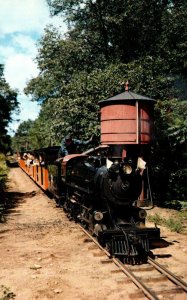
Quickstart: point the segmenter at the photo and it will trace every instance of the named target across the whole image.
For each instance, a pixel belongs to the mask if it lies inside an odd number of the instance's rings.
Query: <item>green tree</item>
[[[153,60],[158,57],[162,57],[164,62],[168,65],[171,74],[183,75],[186,81],[187,74],[186,70],[187,64],[187,29],[186,25],[187,21],[187,2],[184,0],[142,0],[135,1],[125,0],[74,0],[70,1],[64,0],[47,0],[52,15],[62,14],[69,26],[68,37],[74,41],[81,41],[82,47],[89,50],[90,61],[95,60],[103,65],[107,63],[119,61],[124,63],[128,63],[148,55],[153,57]],[[179,77],[179,81],[183,80]]]
[[[156,140],[157,142],[155,146],[153,159],[155,184],[155,189],[157,198],[164,202],[171,199],[180,199],[187,200],[187,190],[186,186],[187,174],[187,108],[187,101],[166,100],[164,101],[159,101],[156,106]]]
[[[10,88],[10,87],[6,81],[3,73],[4,69],[3,65],[0,65],[0,152],[6,152],[9,150],[10,146],[10,136],[8,136],[7,131],[8,124],[12,121],[12,113],[15,112],[18,107],[17,95],[17,91],[14,90]]]
[[[186,80],[187,74],[187,29],[186,25],[187,21],[187,2],[184,0],[175,0],[173,1],[168,1],[169,5],[167,10],[164,12],[162,20],[162,30],[160,38],[159,46],[157,50],[164,59],[168,61],[171,71],[178,73],[182,73]]]
[[[19,126],[14,137],[12,139],[12,147],[15,152],[16,152],[32,149],[32,145],[31,144],[32,138],[29,134],[29,132],[33,125],[34,121],[30,120],[24,121],[19,125]]]
[[[140,57],[145,54],[149,54],[155,52],[155,43],[158,43],[160,35],[162,31],[162,17],[164,12],[168,9],[169,1],[162,1],[154,0],[144,1],[140,0],[136,1],[124,0],[98,0],[94,1],[88,0],[81,1],[53,0],[47,0],[52,15],[61,14],[66,18],[70,29],[69,34],[74,40],[80,39],[84,40],[86,45],[92,49],[92,54],[97,56],[102,54],[107,60],[112,59],[119,59],[123,62],[127,62],[136,58]]]

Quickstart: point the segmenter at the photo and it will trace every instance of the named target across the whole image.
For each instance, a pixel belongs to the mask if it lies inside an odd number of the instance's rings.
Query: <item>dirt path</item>
[[[57,208],[54,201],[49,199],[20,169],[16,168],[10,170],[9,179],[10,183],[9,191],[17,200],[16,206],[7,217],[7,223],[0,224],[0,243],[1,263],[0,284],[8,288],[16,295],[16,299],[22,300],[39,299],[69,299],[73,300],[100,299],[119,299],[119,291],[120,283],[117,281],[124,276],[119,276],[112,279],[111,271],[116,267],[110,265],[102,264],[101,259],[97,257],[99,250],[94,250],[88,251],[90,245],[84,242],[85,237],[75,223],[69,222],[63,211]]]
[[[101,261],[106,258],[101,256],[100,250],[92,248],[91,244],[85,242],[85,238],[76,224],[69,222],[62,209],[56,208],[55,202],[51,200],[18,168],[11,168],[9,175],[9,195],[15,200],[15,206],[6,217],[8,222],[0,224],[0,253],[1,257],[0,282],[0,300],[4,290],[12,297],[6,299],[29,300],[33,300],[37,299],[44,300],[50,299],[59,300],[104,300],[133,299],[132,294],[136,292],[137,288],[132,283],[128,283],[123,274],[116,272],[117,268],[112,264],[105,264]],[[173,243],[166,250],[162,249],[155,250],[159,253],[170,252],[172,256],[165,262],[170,268],[187,281],[187,244],[186,237],[181,235],[171,234],[164,232],[168,241]]]

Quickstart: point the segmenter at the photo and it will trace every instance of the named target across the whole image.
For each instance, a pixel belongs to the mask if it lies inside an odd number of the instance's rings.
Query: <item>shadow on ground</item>
[[[14,212],[14,213],[16,212],[15,208],[17,207],[19,203],[21,203],[25,202],[24,198],[31,198],[35,196],[37,192],[35,191],[31,191],[33,192],[20,193],[22,192],[4,192],[1,198],[3,197],[3,203],[1,207],[0,216],[0,222],[6,222],[6,216],[11,213]]]
[[[9,168],[14,168],[18,167],[18,162],[15,160],[10,161],[12,160],[6,160],[6,163]]]

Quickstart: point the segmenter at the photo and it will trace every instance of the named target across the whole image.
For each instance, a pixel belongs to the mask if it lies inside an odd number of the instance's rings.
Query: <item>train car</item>
[[[153,205],[148,173],[150,144],[153,138],[153,106],[155,101],[150,98],[135,94],[129,90],[127,84],[125,92],[108,99],[99,102],[101,110],[101,140],[99,146],[82,153],[68,155],[62,158],[58,158],[59,147],[53,147],[36,150],[33,152],[39,159],[38,165],[34,162],[28,166],[24,157],[28,157],[28,152],[21,155],[19,162],[20,167],[44,190],[49,191],[57,197],[70,219],[80,223],[94,235],[97,237],[98,241],[108,249],[112,256],[118,257],[126,263],[134,264],[138,264],[146,262],[155,241],[160,239],[160,229],[155,227],[149,228],[146,227],[146,213],[145,206],[149,204]],[[39,158],[43,157],[43,161]]]
[[[60,180],[61,176],[61,168],[60,164],[57,160],[58,158],[58,154],[60,147],[55,145],[54,147],[50,147],[34,150],[27,150],[18,153],[18,163],[21,169],[26,173],[45,191],[54,194],[54,196],[59,197],[60,195],[60,188],[61,184]]]

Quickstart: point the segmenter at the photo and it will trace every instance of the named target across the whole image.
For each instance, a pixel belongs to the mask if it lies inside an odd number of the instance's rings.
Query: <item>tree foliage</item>
[[[23,121],[19,126],[14,137],[12,139],[12,149],[13,147],[14,151],[27,150],[31,147],[33,146],[31,145],[30,144],[30,140],[32,140],[32,138],[29,134],[29,132],[32,127],[34,123],[35,122],[29,119],[28,121]]]
[[[87,45],[91,47],[92,51],[97,51],[100,55],[102,52],[106,59],[119,59],[123,62],[127,62],[134,59],[142,56],[145,52],[148,54],[155,51],[155,42],[157,43],[159,35],[158,34],[162,28],[162,18],[163,12],[167,9],[169,1],[163,1],[153,0],[145,1],[139,0],[135,1],[125,0],[120,0],[116,1],[112,0],[99,0],[95,1],[87,0],[84,1],[48,0],[52,16],[61,13],[65,16],[70,28],[69,35],[75,39],[83,39]]]
[[[7,127],[12,118],[11,116],[14,111],[18,108],[17,93],[16,91],[10,88],[4,77],[3,71],[4,71],[3,65],[0,65],[0,152],[5,152],[9,150],[10,146],[10,136],[8,136],[7,131]]]
[[[153,158],[155,184],[159,199],[164,200],[164,198],[170,199],[173,197],[176,199],[186,199],[187,193],[186,183],[187,177],[187,163],[186,165],[187,157],[187,101],[178,101],[174,99],[172,100],[158,101],[156,108],[156,140],[157,142],[154,149],[154,160]]]

